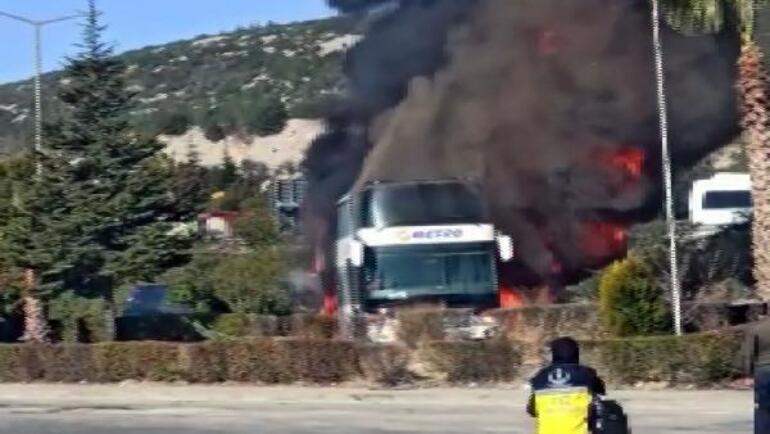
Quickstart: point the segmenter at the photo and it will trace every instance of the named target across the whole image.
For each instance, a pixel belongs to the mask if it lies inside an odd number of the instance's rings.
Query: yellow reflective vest
[[[535,406],[537,417],[537,434],[589,434],[588,418],[592,397],[587,387],[565,387],[563,388],[551,388],[534,391]]]

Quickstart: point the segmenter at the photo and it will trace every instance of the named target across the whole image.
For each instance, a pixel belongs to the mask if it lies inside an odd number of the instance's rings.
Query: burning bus
[[[428,303],[451,307],[491,307],[499,305],[498,276],[499,264],[513,259],[513,243],[510,237],[500,233],[492,223],[479,186],[475,183],[462,181],[431,181],[419,182],[371,183],[339,200],[335,259],[337,303],[342,311],[374,312],[383,309],[407,304]]]
[[[365,38],[346,54],[347,91],[329,112],[326,131],[313,142],[303,163],[309,180],[305,215],[315,255],[314,270],[324,280],[326,313],[337,309],[368,311],[426,301],[477,308],[557,302],[565,289],[626,254],[631,226],[657,217],[661,202],[661,158],[654,61],[650,44],[648,1],[485,0],[476,2],[397,2],[369,27]],[[739,53],[737,40],[730,32],[689,38],[663,28],[670,113],[671,158],[678,168],[688,167],[732,138],[737,120],[734,66]],[[510,235],[516,243],[516,259],[505,263],[511,241],[500,233]],[[360,1],[360,7],[381,2]],[[474,182],[442,180],[473,178]]]

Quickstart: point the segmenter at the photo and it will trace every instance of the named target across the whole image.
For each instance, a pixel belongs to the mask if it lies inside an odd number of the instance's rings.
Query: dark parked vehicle
[[[192,313],[192,309],[169,302],[168,297],[168,286],[160,284],[142,284],[134,287],[127,298],[123,316],[140,316],[176,314],[176,315]]]

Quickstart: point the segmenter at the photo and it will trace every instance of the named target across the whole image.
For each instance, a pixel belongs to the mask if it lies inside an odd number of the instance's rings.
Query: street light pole
[[[35,67],[34,90],[35,122],[35,126],[34,149],[36,154],[42,152],[43,119],[42,102],[42,72],[43,68],[42,63],[42,26],[35,24]],[[41,175],[41,166],[38,161],[37,168],[38,175]]]
[[[30,25],[34,27],[35,74],[34,79],[34,109],[35,113],[34,128],[34,149],[36,153],[42,152],[43,126],[42,91],[42,75],[43,71],[42,52],[42,30],[45,26],[82,17],[83,14],[64,16],[48,20],[39,21],[0,11],[0,16]],[[41,166],[38,160],[37,167],[37,172],[39,176],[41,172]]]
[[[652,17],[653,43],[655,66],[658,112],[659,117],[663,173],[665,194],[665,204],[666,222],[669,241],[669,261],[671,293],[675,335],[683,335],[683,330],[681,306],[681,291],[678,267],[677,236],[677,230],[674,212],[674,204],[671,154],[669,140],[668,108],[665,85],[665,76],[660,17],[660,7],[659,0],[652,0]]]

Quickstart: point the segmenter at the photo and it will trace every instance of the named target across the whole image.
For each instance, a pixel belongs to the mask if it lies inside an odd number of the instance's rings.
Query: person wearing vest
[[[551,342],[552,363],[538,372],[530,381],[532,393],[527,406],[527,413],[536,418],[537,434],[587,434],[592,432],[594,421],[593,402],[596,397],[606,394],[605,385],[594,369],[580,365],[578,344],[573,338],[563,337]]]
[[[766,318],[755,325],[748,335],[750,340],[749,347],[751,352],[750,359],[751,364],[749,368],[754,377],[755,406],[754,411],[754,434],[770,434],[770,318]]]

